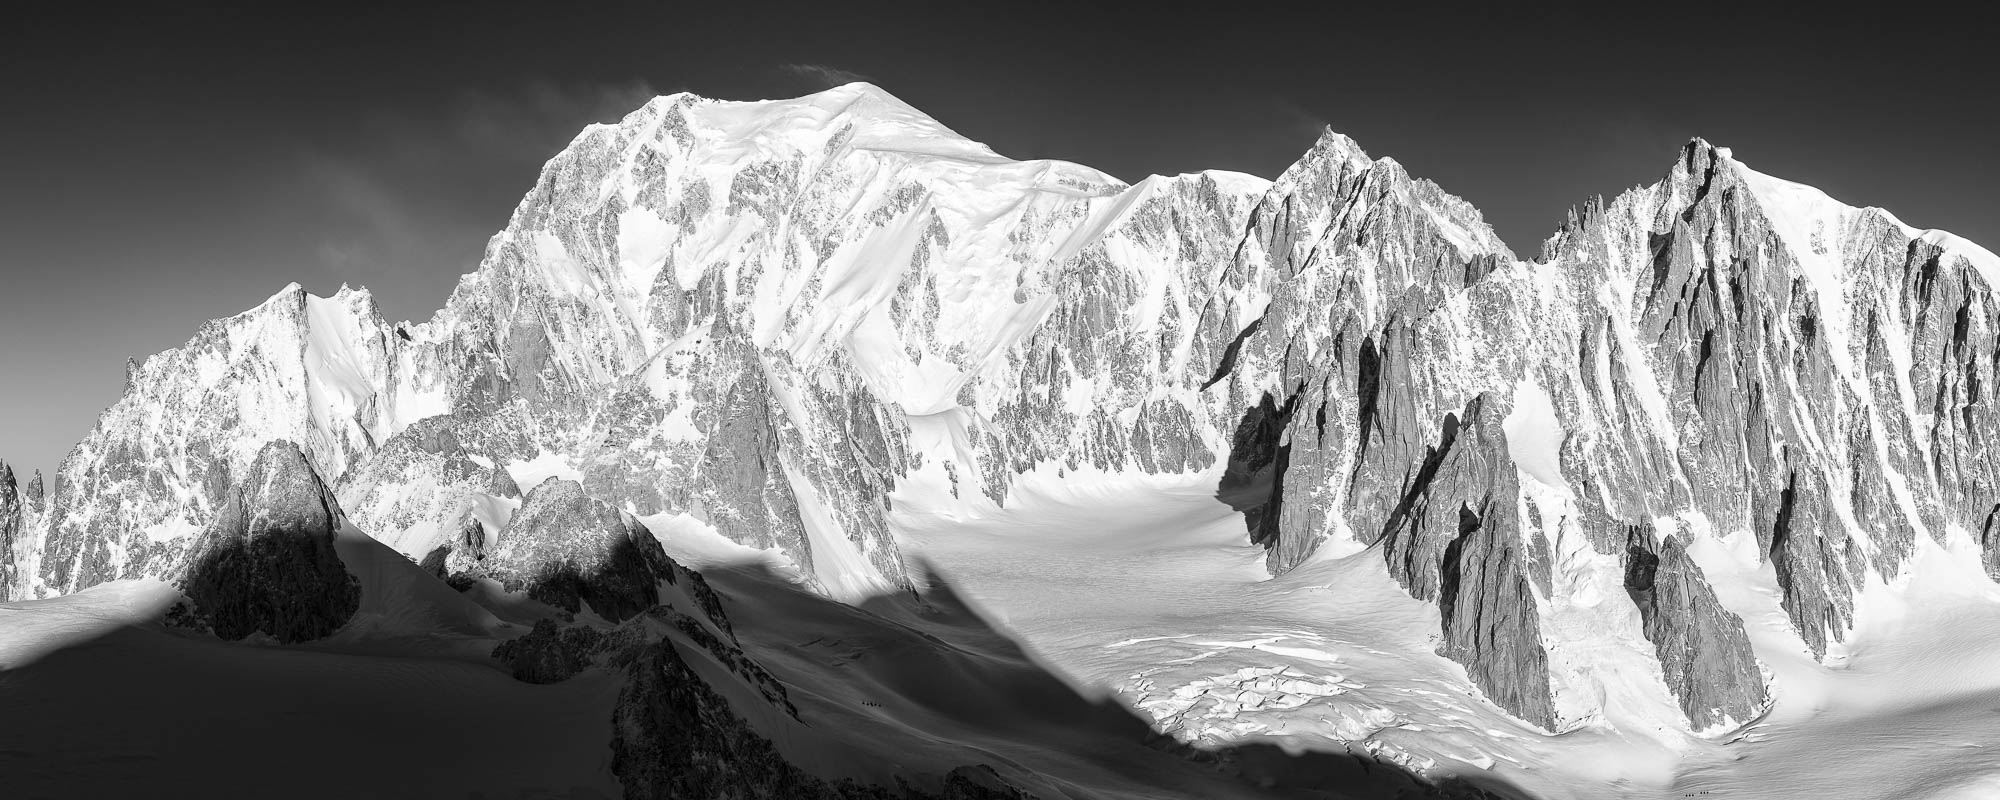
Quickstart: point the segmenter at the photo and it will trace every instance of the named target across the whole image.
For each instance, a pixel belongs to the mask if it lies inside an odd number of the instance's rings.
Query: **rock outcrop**
[[[1529,721],[1551,728],[1558,725],[1549,682],[1548,658],[1539,627],[1538,605],[1528,572],[1525,537],[1519,519],[1519,485],[1492,395],[1483,395],[1470,402],[1461,415],[1446,415],[1439,438],[1405,482],[1405,492],[1379,533],[1378,545],[1392,575],[1418,598],[1436,601],[1440,607],[1442,636],[1439,652],[1465,665],[1476,684],[1497,703]]]
[[[492,656],[507,666],[510,674],[517,680],[535,684],[557,683],[573,677],[594,665],[615,644],[607,645],[607,633],[587,625],[561,625],[551,619],[544,618],[536,622],[528,634],[503,642],[494,649]]]
[[[335,551],[334,541],[342,523],[340,508],[296,444],[275,440],[262,448],[247,474],[228,493],[221,513],[195,540],[179,573],[179,587],[190,603],[192,620],[224,639],[237,640],[261,633],[285,644],[325,638],[345,624],[359,608],[362,588]]]
[[[1770,698],[1740,618],[1720,606],[1711,587],[1679,538],[1657,536],[1649,529],[1634,526],[1628,530],[1625,588],[1642,615],[1646,637],[1653,642],[1666,680],[1691,723],[1701,729],[1747,722],[1746,713],[1763,709]]]
[[[574,615],[587,609],[611,622],[622,622],[659,604],[662,585],[678,582],[683,569],[673,562],[648,530],[630,515],[584,494],[579,483],[553,477],[531,491],[493,545],[477,555],[475,574],[499,581],[509,591],[524,591],[529,597]]]

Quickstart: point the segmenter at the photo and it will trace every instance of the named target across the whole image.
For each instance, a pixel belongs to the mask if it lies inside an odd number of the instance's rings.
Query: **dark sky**
[[[796,96],[854,76],[871,81],[1006,156],[1077,160],[1126,179],[1216,167],[1275,177],[1329,125],[1475,203],[1519,254],[1531,256],[1573,203],[1658,179],[1686,138],[1702,135],[1762,171],[1815,185],[1852,204],[1884,206],[1915,226],[1947,228],[2000,250],[2000,149],[1993,145],[2000,93],[1992,20],[1928,12],[1908,3],[1877,4],[1864,16],[1830,8],[1764,13],[1722,3],[1660,3],[1637,15],[1608,3],[1527,11],[1414,3],[1316,4],[1297,11],[1264,3],[862,5],[819,1],[785,8],[721,0],[702,4],[586,2],[373,8],[358,3],[324,4],[318,13],[264,7],[125,10],[100,5],[38,3],[0,23],[0,458],[50,470],[121,391],[124,360],[180,345],[202,321],[248,309],[293,280],[326,295],[345,282],[370,286],[391,319],[427,319],[533,182],[538,167],[588,121],[612,121],[653,95],[685,90],[732,100]]]

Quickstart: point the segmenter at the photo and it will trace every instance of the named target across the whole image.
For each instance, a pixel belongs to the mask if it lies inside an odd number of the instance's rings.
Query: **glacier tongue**
[[[1547,729],[1654,724],[1668,707],[1685,733],[1750,721],[1770,699],[1741,607],[1724,607],[1699,555],[1731,536],[1771,566],[1781,610],[1804,652],[1837,654],[1872,595],[1931,541],[1975,541],[1986,571],[2000,575],[2000,453],[1982,445],[2000,425],[1990,394],[2000,371],[1999,259],[1972,245],[1750,170],[1724,151],[1691,141],[1660,183],[1588,205],[1530,261],[1517,260],[1470,205],[1330,131],[1275,182],[1222,171],[1123,182],[1079,164],[1005,159],[870,85],[853,84],[795,100],[729,103],[673,94],[583,133],[551,160],[472,272],[428,323],[390,326],[360,289],[318,299],[291,285],[255,310],[206,325],[185,345],[133,366],[126,394],[65,462],[45,500],[0,484],[10,595],[57,595],[115,579],[170,574],[270,439],[294,440],[358,526],[407,555],[443,565],[506,549],[513,516],[550,478],[620,515],[685,522],[796,564],[799,578],[847,600],[909,589],[912,579],[895,534],[892,491],[969,519],[1008,502],[1015,476],[1040,470],[1215,475],[1272,572],[1369,551],[1412,596],[1437,602],[1438,646],[1492,702]],[[1579,653],[1614,654],[1599,675]]]

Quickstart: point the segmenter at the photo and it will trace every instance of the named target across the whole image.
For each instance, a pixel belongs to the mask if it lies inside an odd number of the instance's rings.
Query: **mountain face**
[[[1438,606],[1439,646],[1496,705],[1549,731],[1596,723],[1630,691],[1679,707],[1690,731],[1728,730],[1759,715],[1770,695],[1739,616],[1719,601],[1696,542],[1738,542],[1771,568],[1802,646],[1823,657],[1849,632],[1862,588],[1897,574],[1921,545],[1972,541],[2000,577],[2000,451],[1982,445],[2000,426],[1990,395],[2000,368],[2000,260],[1973,245],[1748,169],[1727,150],[1691,141],[1660,183],[1584,207],[1528,261],[1515,257],[1468,204],[1330,131],[1275,182],[1220,171],[1124,183],[1073,163],[1006,160],[864,83],[790,101],[735,104],[676,94],[585,132],[556,157],[434,319],[416,325],[383,322],[364,289],[319,299],[292,285],[256,309],[205,326],[187,345],[131,366],[126,393],[63,464],[46,498],[0,469],[0,538],[11,597],[46,597],[125,577],[181,577],[270,468],[269,441],[286,440],[356,528],[464,584],[488,579],[569,612],[631,620],[651,605],[638,588],[676,575],[638,520],[685,513],[739,544],[781,552],[818,591],[851,602],[912,587],[891,529],[893,489],[945,492],[969,508],[1006,503],[1014,476],[1037,468],[1172,473],[1219,469],[1219,498],[1239,508],[1274,573],[1316,558],[1374,552],[1409,594]],[[1637,653],[1644,685],[1606,692],[1593,653]]]

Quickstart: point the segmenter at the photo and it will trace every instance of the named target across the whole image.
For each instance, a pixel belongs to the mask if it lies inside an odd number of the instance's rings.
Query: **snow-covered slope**
[[[462,581],[483,580],[486,555],[511,552],[515,517],[546,485],[598,519],[675,520],[787,564],[801,582],[852,604],[917,588],[896,532],[913,530],[903,505],[961,521],[1001,514],[1021,474],[1210,475],[1272,575],[1358,557],[1374,560],[1432,622],[1435,650],[1493,705],[1542,730],[1716,737],[1758,718],[1784,690],[1772,667],[1795,652],[1837,662],[1867,609],[1927,546],[2000,574],[2000,453],[1984,443],[2000,425],[1990,398],[2000,366],[1999,258],[1971,244],[1749,169],[1726,150],[1691,141],[1660,183],[1584,208],[1530,262],[1516,258],[1467,203],[1330,131],[1275,182],[1218,171],[1125,183],[1075,163],[1007,160],[866,83],[792,100],[724,103],[683,94],[656,99],[616,124],[591,126],[559,154],[432,321],[392,326],[359,289],[317,299],[294,287],[131,369],[127,393],[65,462],[45,500],[0,481],[11,596],[51,597],[119,578],[171,577],[267,441],[295,441],[359,530]],[[1755,578],[1772,592],[1748,597],[1727,583]]]

